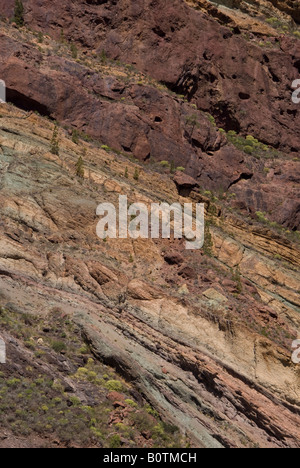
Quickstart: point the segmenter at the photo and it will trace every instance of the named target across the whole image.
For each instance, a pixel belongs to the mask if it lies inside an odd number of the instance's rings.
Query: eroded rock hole
[[[23,110],[28,111],[34,111],[38,112],[42,116],[50,117],[51,113],[49,109],[44,105],[33,99],[23,94],[18,91],[8,88],[7,87],[6,94],[7,98],[7,102],[9,102],[13,104],[17,107]]]

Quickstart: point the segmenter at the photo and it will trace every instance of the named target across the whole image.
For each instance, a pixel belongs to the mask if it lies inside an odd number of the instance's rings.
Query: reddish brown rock
[[[174,181],[178,189],[179,194],[182,196],[189,196],[192,190],[198,185],[197,181],[193,178],[181,172],[177,172],[174,177]]]
[[[166,254],[164,258],[167,263],[171,265],[179,265],[183,263],[184,262],[184,258],[180,253],[174,252],[170,252]]]
[[[115,401],[113,404],[114,407],[117,408],[126,408],[126,404],[121,401]]]
[[[300,151],[300,131],[295,126],[296,107],[291,100],[291,85],[294,79],[298,78],[300,57],[296,39],[290,39],[292,46],[284,52],[280,49],[282,38],[274,40],[274,48],[265,50],[254,43],[249,42],[240,34],[220,25],[206,14],[189,7],[183,0],[159,0],[155,2],[148,0],[136,0],[134,5],[124,0],[115,3],[111,0],[104,2],[90,2],[85,5],[83,22],[82,3],[78,0],[71,3],[66,0],[54,0],[51,12],[47,0],[41,0],[38,4],[33,0],[27,0],[25,20],[32,27],[54,35],[59,39],[62,27],[66,38],[78,42],[89,48],[97,48],[98,54],[104,49],[110,57],[134,64],[138,69],[165,83],[173,90],[185,95],[196,103],[198,107],[211,113],[216,117],[218,124],[226,129],[253,133],[259,139],[277,147],[294,151]],[[12,11],[13,0],[6,1],[5,12]]]
[[[151,86],[132,83],[125,84],[116,76],[102,76],[82,64],[77,63],[63,57],[45,56],[34,47],[29,45],[24,46],[4,33],[0,38],[0,45],[3,52],[3,60],[0,65],[0,75],[7,83],[7,99],[26,110],[34,110],[84,131],[112,148],[133,155],[140,160],[147,161],[150,155],[156,161],[165,160],[186,168],[186,174],[176,174],[174,180],[181,195],[188,196],[193,188],[197,186],[217,194],[229,191],[236,194],[235,206],[242,207],[243,212],[254,214],[258,211],[269,213],[270,221],[274,220],[291,229],[298,229],[300,221],[299,191],[297,185],[300,178],[299,164],[295,161],[279,159],[273,163],[274,168],[266,175],[264,163],[253,156],[245,154],[228,143],[224,134],[211,124],[205,115],[188,104],[162,90]],[[279,118],[275,126],[271,121],[272,130],[270,134],[276,133],[276,138],[281,138],[281,142],[293,141],[288,132],[282,133],[278,128]],[[193,114],[199,124],[192,130],[187,119]],[[298,127],[293,128],[293,139],[297,138]],[[254,109],[249,115],[259,115],[258,110]],[[281,144],[275,138],[271,143],[277,146]],[[251,123],[254,133],[259,138],[259,133]],[[206,24],[206,20],[202,16],[197,19]],[[267,115],[259,121],[269,122]],[[291,151],[297,148],[297,144],[292,143]],[[249,44],[240,43],[241,50]],[[206,108],[204,104],[198,103],[198,107]],[[286,59],[288,52],[281,52]],[[227,96],[233,91],[231,85]],[[219,114],[221,125],[222,115]],[[204,78],[203,85],[207,84]],[[283,125],[289,125],[288,121]]]
[[[120,402],[124,403],[125,399],[125,396],[115,391],[111,391],[107,396],[108,399],[113,402],[117,401]],[[124,408],[126,406],[125,404]]]

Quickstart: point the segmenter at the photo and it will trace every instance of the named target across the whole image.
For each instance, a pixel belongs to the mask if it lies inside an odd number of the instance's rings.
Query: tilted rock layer
[[[80,326],[95,355],[114,366],[133,383],[164,416],[190,434],[196,446],[267,446],[282,447],[299,445],[299,368],[291,362],[291,341],[296,338],[299,327],[298,264],[300,250],[280,237],[276,240],[266,228],[256,226],[249,233],[249,226],[234,217],[214,218],[210,230],[212,258],[200,252],[187,252],[183,242],[156,242],[144,240],[100,241],[95,234],[97,219],[95,215],[97,204],[103,201],[117,201],[120,193],[128,194],[130,201],[185,201],[178,196],[176,186],[167,175],[160,175],[141,169],[139,181],[134,181],[135,163],[86,143],[78,145],[71,142],[67,132],[59,130],[60,157],[49,153],[53,124],[29,113],[21,113],[5,105],[1,110],[1,231],[0,288],[3,307],[13,305],[25,313],[48,314],[57,307],[67,314]],[[83,152],[85,156],[85,181],[76,180],[75,163]],[[124,166],[128,168],[129,178],[124,177]],[[289,264],[275,258],[291,259]]]
[[[166,160],[184,168],[204,189],[221,192],[228,190],[238,195],[242,208],[253,213],[258,211],[269,213],[272,220],[292,229],[299,228],[299,164],[294,163],[300,150],[299,107],[292,102],[292,83],[299,75],[299,40],[287,35],[261,44],[255,35],[250,41],[237,29],[225,27],[203,12],[190,7],[182,1],[117,2],[57,2],[50,11],[46,0],[41,2],[27,1],[25,5],[25,20],[35,29],[52,35],[60,41],[56,51],[44,45],[34,44],[30,37],[24,44],[24,38],[3,30],[0,40],[1,54],[0,75],[6,80],[8,100],[28,110],[34,110],[85,131],[115,149],[131,153],[140,160]],[[259,160],[234,147],[227,140],[223,129],[253,136],[277,151],[276,159],[269,166],[265,158]],[[103,66],[103,54],[123,63],[132,64],[140,73],[140,79],[133,81],[127,78],[131,72],[130,65],[123,72],[114,75]],[[58,50],[68,39],[83,47],[83,55],[75,62]],[[166,84],[168,88],[187,98],[189,103],[163,89],[153,87],[147,75]],[[205,116],[203,110],[213,115],[222,132]],[[4,10],[9,17],[13,11],[13,1],[6,3]],[[191,115],[197,121],[196,127],[189,124]]]

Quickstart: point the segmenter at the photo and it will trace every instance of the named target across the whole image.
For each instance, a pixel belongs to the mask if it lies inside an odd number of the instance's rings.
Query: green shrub
[[[100,61],[102,65],[105,65],[107,62],[107,56],[105,51],[103,49],[100,56]]]
[[[76,45],[72,43],[70,47],[71,54],[73,59],[77,59],[78,55],[78,51]]]
[[[85,174],[84,167],[84,163],[82,157],[83,156],[80,156],[76,164],[76,174],[79,178],[83,179]]]
[[[253,148],[252,146],[248,145],[244,147],[244,152],[247,154],[252,154],[254,149]]]
[[[72,141],[74,144],[78,144],[79,142],[79,135],[78,130],[74,129],[72,131]]]
[[[165,434],[164,429],[162,423],[158,423],[153,429],[153,438],[155,439],[160,438],[164,438]]]
[[[52,348],[55,352],[60,353],[61,353],[61,352],[66,350],[66,346],[64,342],[58,341],[53,341],[51,345]]]
[[[206,115],[208,119],[213,126],[216,126],[216,122],[215,119],[211,114],[207,113],[206,114]]]
[[[21,0],[15,0],[14,19],[15,23],[20,27],[24,26],[24,8],[23,4]]]
[[[266,218],[264,213],[259,211],[258,212],[257,210],[256,215],[259,221],[264,223],[268,222],[267,218]]]
[[[87,345],[83,345],[79,350],[79,353],[82,354],[89,354],[89,349]]]
[[[53,131],[53,133],[50,145],[50,149],[51,153],[58,156],[59,154],[59,146],[58,133],[58,129],[56,124]]]
[[[105,383],[105,387],[110,391],[113,391],[122,392],[123,388],[123,386],[121,382],[116,380],[110,380]]]
[[[18,386],[18,385],[21,381],[22,380],[15,378],[14,378],[7,380],[6,383],[9,387],[13,387]]]
[[[155,418],[159,418],[159,416],[158,412],[154,409],[153,409],[148,403],[145,407],[147,413],[149,414]]]
[[[120,448],[121,444],[121,440],[119,435],[113,435],[109,440],[109,448],[114,449]]]
[[[111,148],[110,147],[106,145],[102,145],[101,148],[102,149],[106,151],[106,152],[110,152],[111,150]]]
[[[137,403],[136,404],[133,400],[129,399],[126,399],[125,402],[126,404],[134,408],[136,408],[138,406]]]
[[[267,18],[266,21],[269,24],[273,26],[277,25],[279,21],[278,19],[274,17],[269,17],[271,18]]]

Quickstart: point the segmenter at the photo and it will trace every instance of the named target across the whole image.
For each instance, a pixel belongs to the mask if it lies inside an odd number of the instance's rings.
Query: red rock
[[[113,402],[118,401],[123,403],[125,400],[125,396],[115,391],[111,391],[107,396],[108,399]]]
[[[186,279],[195,279],[197,276],[197,274],[195,270],[191,267],[187,265],[184,265],[179,269],[178,274],[181,276]]]
[[[146,85],[124,84],[115,77],[102,76],[85,69],[83,65],[71,62],[62,57],[45,57],[34,47],[29,45],[24,49],[22,44],[3,34],[0,38],[0,46],[3,53],[0,69],[0,76],[7,84],[7,100],[29,110],[36,110],[61,122],[73,125],[117,150],[129,152],[141,160],[147,160],[150,153],[154,160],[160,161],[164,159],[186,168],[186,173],[177,173],[173,179],[181,195],[189,196],[191,190],[199,185],[213,191],[230,191],[236,193],[236,204],[254,215],[257,211],[270,212],[270,218],[291,229],[297,229],[300,225],[300,209],[299,195],[294,186],[300,181],[300,171],[298,161],[284,160],[274,161],[274,171],[267,178],[260,161],[228,144],[226,137],[211,124],[202,112],[190,108],[189,104],[170,97],[166,92]],[[252,46],[249,59],[249,44],[241,38],[233,35],[226,39],[226,49],[217,38],[223,37],[224,29],[215,22],[212,27],[202,14],[189,9],[183,2],[158,2],[182,24],[182,33],[188,29],[189,33],[179,40],[177,33],[170,36],[171,40],[162,43],[160,50],[162,55],[166,54],[170,63],[162,63],[152,47],[153,33],[152,22],[158,20],[156,6],[153,15],[144,16],[141,0],[137,0],[135,8],[140,9],[140,24],[144,24],[143,35],[144,41],[143,56],[135,57],[140,47],[117,50],[123,58],[135,60],[138,66],[173,87],[177,83],[177,91],[188,93],[186,80],[195,84],[193,98],[200,108],[213,110],[221,125],[228,129],[235,128],[243,133],[252,125],[253,136],[287,151],[300,151],[300,128],[293,126],[293,113],[291,101],[282,100],[283,115],[274,120],[274,112],[268,110],[279,104],[272,101],[272,94],[283,92],[290,86],[295,68],[291,66],[291,58],[288,52],[273,51],[268,58],[268,68],[274,69],[273,60],[283,77],[279,84],[270,78],[268,82],[270,96],[266,102],[267,93],[256,103],[253,85],[265,87],[265,80],[259,81],[258,77],[266,75],[263,50]],[[223,84],[227,91],[222,100],[218,93],[210,94],[211,85],[202,75],[212,74],[211,66],[215,66],[216,86]],[[188,49],[186,60],[192,61],[196,49],[201,57],[214,56],[214,64],[204,58],[198,67],[190,69],[177,60],[178,56],[185,57]],[[40,11],[49,6],[42,2],[33,6],[29,1],[28,18],[33,26]],[[65,28],[71,36],[80,30],[86,44],[94,40],[85,30],[76,29],[76,18]],[[192,111],[195,115],[200,128],[194,129],[192,141],[189,134],[191,130],[185,121]],[[116,7],[109,5],[111,17],[121,17],[127,6],[118,3]],[[250,100],[241,100],[236,95],[237,87],[244,89],[249,87]],[[231,81],[231,74],[242,66],[245,72],[233,87]],[[91,13],[96,7],[99,15],[104,8],[106,15],[108,6],[90,5],[86,15],[87,24]],[[56,5],[63,21],[65,9],[70,5],[63,1]],[[229,58],[238,47],[241,52],[236,65]],[[105,29],[107,52],[112,53],[109,33]],[[195,42],[194,47],[187,47],[182,39],[188,37]],[[255,81],[251,77],[253,60],[257,71]],[[201,41],[201,34],[207,34],[211,41]],[[128,31],[134,41],[136,27]],[[129,106],[123,102],[123,97],[134,105]],[[226,71],[224,79],[220,75],[220,69]],[[201,94],[196,93],[201,80]],[[148,4],[146,11],[152,10],[153,5]],[[103,32],[100,28],[97,34],[101,37]],[[164,28],[169,27],[164,19]],[[50,26],[43,23],[45,30]],[[295,54],[294,63],[299,60]],[[51,30],[55,35],[59,31]]]
[[[185,196],[189,196],[192,190],[196,187],[197,187],[198,183],[195,179],[181,172],[177,172],[174,177],[174,181],[178,189],[180,195]]]
[[[120,401],[115,401],[113,404],[114,407],[119,408],[117,407],[122,408],[126,408],[126,404]]]

